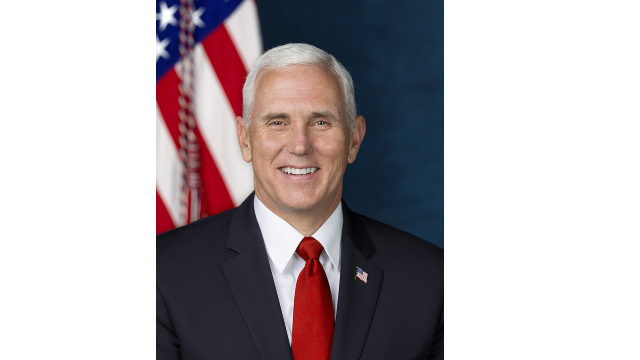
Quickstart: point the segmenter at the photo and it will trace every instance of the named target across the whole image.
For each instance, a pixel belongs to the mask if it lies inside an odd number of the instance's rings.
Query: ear
[[[358,152],[360,148],[366,131],[366,127],[365,120],[363,116],[358,116],[355,121],[355,126],[350,136],[350,144],[348,156],[348,162],[349,164],[354,162],[356,158]]]
[[[245,127],[244,121],[242,117],[238,116],[236,119],[236,125],[237,135],[242,154],[243,159],[247,162],[251,162],[252,158],[251,156],[251,152],[248,129],[246,125]]]

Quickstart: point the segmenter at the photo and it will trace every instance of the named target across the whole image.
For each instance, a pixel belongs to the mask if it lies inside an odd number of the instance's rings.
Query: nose
[[[311,148],[310,134],[309,133],[308,127],[303,124],[299,123],[295,123],[290,132],[289,137],[289,151],[296,155],[304,155],[309,153]]]

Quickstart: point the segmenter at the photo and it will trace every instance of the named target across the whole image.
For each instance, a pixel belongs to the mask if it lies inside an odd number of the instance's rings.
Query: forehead
[[[340,87],[335,75],[325,68],[314,65],[292,65],[286,67],[264,70],[257,76],[255,98],[259,103],[262,100],[275,100],[275,98],[323,98],[326,100],[335,102],[338,107],[341,99]]]

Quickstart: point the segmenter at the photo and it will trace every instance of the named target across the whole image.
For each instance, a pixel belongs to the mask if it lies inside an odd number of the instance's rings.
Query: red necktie
[[[326,360],[330,358],[334,326],[334,313],[331,292],[327,278],[319,259],[320,254],[323,249],[322,245],[312,237],[305,237],[300,243],[296,252],[307,262],[298,277],[295,291],[292,336],[292,352],[294,360]]]

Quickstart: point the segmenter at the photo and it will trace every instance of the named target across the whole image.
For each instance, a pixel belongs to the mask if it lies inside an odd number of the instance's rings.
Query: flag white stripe
[[[167,128],[164,120],[156,103],[157,116],[156,117],[156,184],[158,193],[164,204],[174,224],[180,224],[180,191],[183,181],[181,175],[181,164],[175,144]]]
[[[253,177],[252,166],[243,160],[237,139],[234,112],[204,50],[203,45],[199,44],[194,48],[195,74],[195,91],[194,102],[199,129],[212,156],[234,204],[239,205],[253,190]]]
[[[225,27],[239,54],[248,72],[251,64],[262,54],[262,48],[261,33],[259,23],[259,19],[257,6],[254,0],[244,0],[236,9],[224,22]]]

